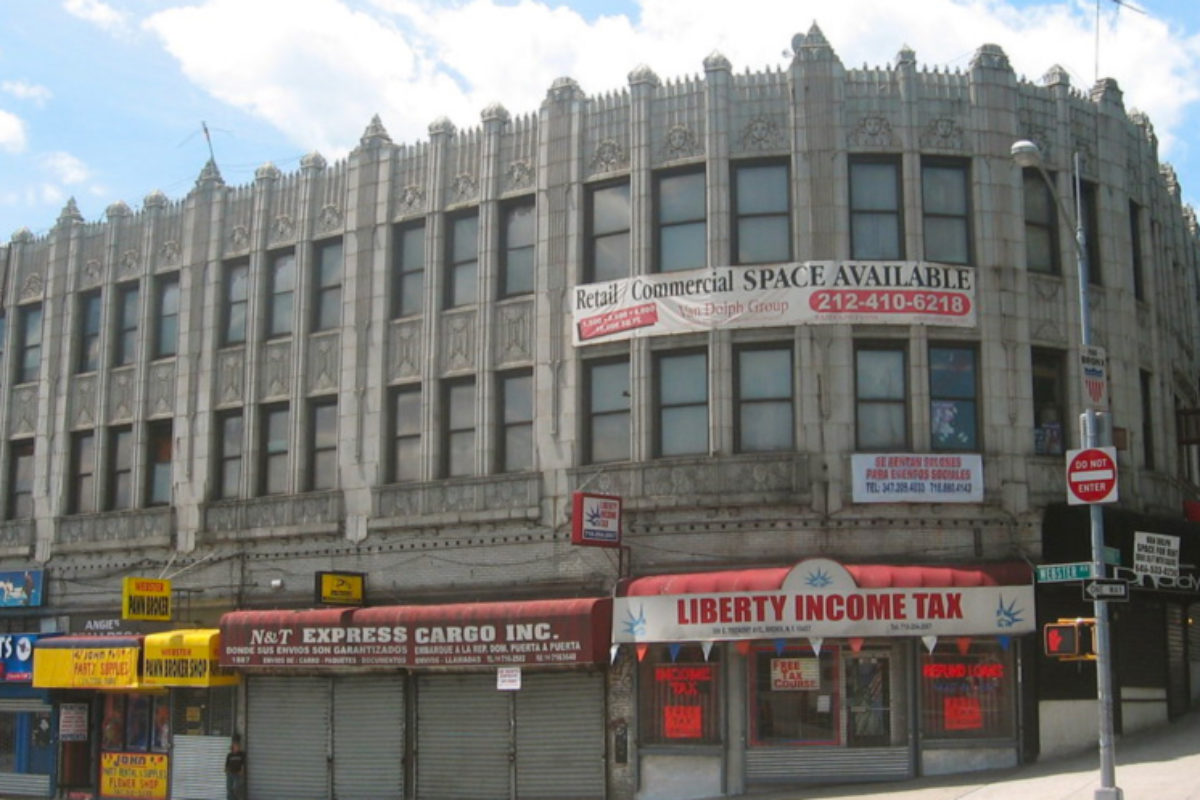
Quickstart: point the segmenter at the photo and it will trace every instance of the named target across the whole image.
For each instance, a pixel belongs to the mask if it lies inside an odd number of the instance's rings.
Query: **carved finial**
[[[160,190],[155,190],[145,196],[143,203],[144,209],[155,209],[167,207],[169,201],[166,195]]]
[[[578,100],[584,97],[583,91],[577,82],[572,78],[568,76],[563,76],[554,80],[547,94],[547,100],[555,102],[560,101]]]
[[[707,72],[722,71],[731,72],[731,63],[723,54],[715,50],[704,59],[703,64],[704,68]]]
[[[278,180],[281,176],[281,172],[272,162],[267,162],[255,170],[255,179],[259,181],[271,181]]]
[[[1007,56],[999,45],[989,43],[981,46],[976,52],[970,64],[971,69],[994,69],[1011,71],[1011,66]]]
[[[794,54],[794,60],[799,60],[813,62],[834,60],[836,57],[825,36],[815,21],[814,21],[806,35],[796,34],[792,41]]]
[[[205,165],[197,179],[195,189],[224,186],[224,182],[219,170],[214,160],[210,159]]]
[[[391,143],[392,141],[388,133],[384,127],[378,114],[374,114],[363,134],[360,140],[360,146],[364,147],[375,146],[386,143]]]
[[[1055,64],[1042,76],[1042,84],[1047,87],[1060,86],[1069,87],[1071,82],[1070,76],[1066,69],[1061,65]]]
[[[70,197],[56,221],[58,225],[78,222],[84,222],[83,217],[79,210],[74,197]]]
[[[906,44],[898,52],[894,63],[898,67],[911,67],[916,65],[916,55],[914,50]]]
[[[32,242],[35,238],[31,230],[27,227],[22,227],[12,233],[11,241],[15,243],[25,243]]]
[[[484,108],[481,114],[481,120],[485,123],[493,122],[502,124],[506,124],[510,119],[509,113],[503,105],[497,102],[491,104]]]
[[[118,201],[109,205],[106,209],[106,216],[109,221],[119,218],[123,218],[131,216],[132,212],[129,206],[124,201]]]
[[[1090,95],[1093,102],[1108,102],[1123,107],[1123,94],[1119,87],[1118,82],[1112,78],[1102,78],[1095,83],[1091,91]]]
[[[456,132],[456,128],[450,119],[444,115],[434,120],[429,126],[428,130],[431,137],[439,135],[453,136]]]
[[[656,87],[660,85],[660,80],[656,73],[647,65],[643,63],[634,68],[628,75],[628,81],[631,86],[640,85],[644,85],[652,87]]]
[[[302,158],[300,163],[302,170],[322,170],[326,168],[327,164],[326,160],[318,151],[312,151]]]

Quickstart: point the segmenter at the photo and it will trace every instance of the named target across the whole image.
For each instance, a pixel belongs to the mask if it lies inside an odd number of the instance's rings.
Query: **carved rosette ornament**
[[[295,230],[295,222],[288,214],[281,214],[276,217],[273,222],[271,228],[272,241],[281,241],[290,238],[293,234]]]
[[[741,140],[743,147],[747,150],[763,151],[781,148],[784,144],[782,133],[782,126],[774,119],[765,115],[754,118],[747,123],[742,132]]]
[[[89,259],[83,266],[82,273],[83,271],[84,281],[86,285],[94,285],[100,281],[102,272],[101,262],[97,259]]]
[[[692,130],[683,125],[674,125],[667,132],[664,143],[664,155],[667,160],[687,157],[699,154],[701,150],[697,143],[696,137]]]
[[[521,159],[512,162],[505,171],[505,177],[506,187],[510,189],[520,189],[532,185],[534,178],[534,172],[528,160]]]
[[[410,212],[423,210],[425,203],[425,191],[421,186],[413,184],[409,184],[400,191],[398,202],[399,207],[402,212]]]
[[[45,283],[42,274],[36,271],[26,276],[21,285],[19,295],[22,300],[41,298],[45,287]]]
[[[963,150],[963,131],[953,119],[945,118],[938,118],[930,121],[920,137],[920,143],[922,147],[946,150]]]
[[[855,146],[873,148],[893,147],[898,144],[890,122],[886,118],[879,116],[869,116],[861,119],[856,128],[850,136],[850,145]]]
[[[591,172],[609,172],[618,170],[627,164],[627,155],[619,143],[614,139],[609,138],[601,141],[597,146],[590,164]]]
[[[240,250],[245,249],[249,246],[250,236],[248,228],[243,225],[235,225],[230,234],[230,245],[233,250]]]
[[[120,273],[125,276],[134,274],[139,270],[140,256],[138,252],[134,250],[127,250],[121,257],[119,261]]]
[[[473,176],[467,173],[463,173],[456,176],[451,183],[451,194],[455,201],[464,201],[474,199],[478,193],[478,180]]]
[[[179,258],[181,252],[179,242],[172,240],[163,243],[159,249],[159,256],[162,263],[167,264],[174,264]]]
[[[319,213],[317,222],[319,229],[323,232],[329,232],[338,229],[342,223],[342,215],[340,210],[333,204],[328,204],[323,207]]]

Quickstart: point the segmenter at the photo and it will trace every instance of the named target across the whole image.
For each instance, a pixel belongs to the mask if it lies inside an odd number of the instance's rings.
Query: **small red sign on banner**
[[[663,729],[665,738],[676,739],[695,739],[702,738],[703,732],[702,721],[703,708],[698,705],[666,705],[664,709]]]
[[[983,728],[983,720],[981,704],[977,697],[969,696],[946,696],[943,703],[944,725],[944,730],[971,730]]]

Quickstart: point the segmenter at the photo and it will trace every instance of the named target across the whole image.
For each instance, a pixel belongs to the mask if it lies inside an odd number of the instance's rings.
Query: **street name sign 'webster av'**
[[[1088,579],[1094,577],[1093,565],[1089,562],[1071,562],[1071,563],[1036,565],[1036,582],[1041,583],[1069,582]]]
[[[1096,447],[1080,450],[1068,451],[1066,459],[1067,499],[1069,505],[1076,505],[1100,503],[1111,503],[1117,500],[1117,478],[1116,449],[1112,447]]]

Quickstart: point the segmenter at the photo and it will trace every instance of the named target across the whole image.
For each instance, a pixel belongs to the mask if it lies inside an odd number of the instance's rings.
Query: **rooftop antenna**
[[[215,166],[215,155],[213,149],[210,133],[205,122],[202,119],[201,125],[207,144],[210,155],[210,160]],[[1116,3],[1118,0],[1114,0]]]
[[[1096,0],[1095,42],[1094,65],[1094,79],[1093,84],[1099,81],[1100,37],[1101,0]],[[1117,8],[1118,12],[1122,8],[1145,15],[1149,15],[1147,11],[1135,5],[1127,0],[1110,0]]]

